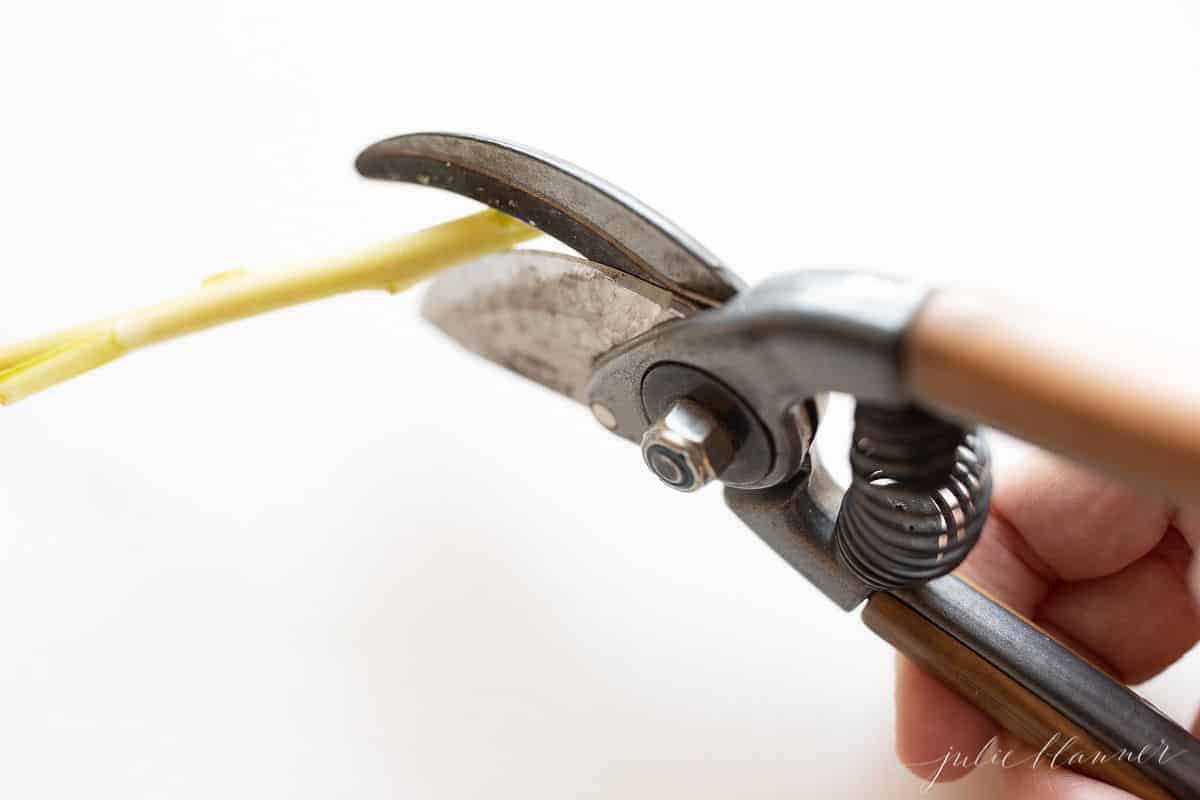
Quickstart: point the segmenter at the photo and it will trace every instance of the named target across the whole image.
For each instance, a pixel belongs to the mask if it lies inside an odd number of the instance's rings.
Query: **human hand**
[[[1200,509],[1175,505],[1163,498],[1128,488],[1062,459],[1037,452],[1011,474],[998,480],[985,533],[958,572],[1125,683],[1144,682],[1174,662],[1200,639],[1200,614],[1189,590],[1188,573],[1193,548],[1200,543]],[[1004,732],[992,720],[903,656],[897,655],[897,755],[918,777],[939,783],[964,776],[994,736],[1002,751],[1014,750],[1013,767],[1002,770],[1006,796],[1026,800],[1042,798],[1100,800],[1132,796],[1063,768],[1049,768],[1044,757],[1033,767],[1034,751]]]

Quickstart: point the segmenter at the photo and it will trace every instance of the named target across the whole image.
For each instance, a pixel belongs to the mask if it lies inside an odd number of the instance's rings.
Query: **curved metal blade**
[[[445,272],[434,281],[424,298],[421,314],[465,348],[530,379],[581,402],[596,357],[663,322],[684,317],[695,309],[680,302],[669,292],[609,267],[567,255],[531,250],[516,250],[488,256]]]
[[[483,137],[445,133],[417,133],[387,139],[370,146],[359,155],[355,166],[363,176],[416,183],[449,190],[485,203],[541,229],[590,260],[616,268],[706,306],[718,306],[742,288],[742,282],[710,253],[676,226],[629,195],[565,161],[512,144]]]

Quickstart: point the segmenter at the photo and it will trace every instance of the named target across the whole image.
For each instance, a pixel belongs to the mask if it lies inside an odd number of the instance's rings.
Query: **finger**
[[[1003,771],[1003,796],[1015,800],[1136,800],[1135,796],[1117,788],[1084,776],[1053,762],[1052,757],[1042,753],[1035,753],[1031,748],[1006,736],[999,747],[1011,755],[1000,767]]]
[[[1189,503],[1177,509],[1172,525],[1179,531],[1194,553],[1200,549],[1200,503]],[[1192,559],[1188,580],[1193,600],[1196,604],[1200,606],[1200,559]]]
[[[1004,771],[1003,792],[1004,797],[1022,800],[1136,800],[1135,796],[1124,791],[1080,775],[1064,768],[1032,768],[1024,766]]]
[[[974,765],[976,757],[999,731],[998,726],[986,715],[960,698],[955,692],[927,673],[899,652],[896,659],[896,747],[899,760],[924,781],[939,783],[953,781],[967,774]]]
[[[1119,571],[1151,551],[1161,539],[1170,521],[1170,509],[1161,498],[1148,498],[1072,462],[1037,451],[1021,464],[1018,472],[998,481],[991,507],[991,516],[981,539],[961,569],[961,574],[1030,619],[1056,585],[1063,581],[1102,577]]]
[[[1190,550],[1177,531],[1171,530],[1151,553],[1112,575],[1073,583],[1062,583],[1052,589],[1037,610],[1034,621],[1056,632],[1063,632],[1072,644],[1093,655],[1123,682],[1137,683],[1148,679],[1176,661],[1200,639],[1200,617],[1187,588],[1185,577]]]
[[[1046,453],[1036,452],[1023,464],[1020,477],[998,485],[993,500],[993,511],[1019,532],[1039,561],[1054,577],[1064,580],[1091,579],[1115,573],[1152,550],[1172,522],[1176,510],[1163,498],[1127,487],[1075,463]]]
[[[999,483],[995,496],[994,517],[961,573],[1036,623],[1047,628],[1128,683],[1145,680],[1171,664],[1200,638],[1200,623],[1185,575],[1192,550],[1173,525],[1183,517],[1163,499],[1122,486],[1069,461],[1038,453],[1027,461],[1019,478]]]

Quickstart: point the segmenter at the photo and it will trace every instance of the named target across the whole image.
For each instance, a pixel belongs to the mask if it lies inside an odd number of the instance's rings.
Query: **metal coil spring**
[[[841,561],[865,583],[877,589],[893,589],[926,582],[954,570],[980,537],[992,489],[988,449],[982,437],[913,407],[897,409],[858,404],[855,414],[854,440],[851,450],[852,484],[844,497],[833,534]]]

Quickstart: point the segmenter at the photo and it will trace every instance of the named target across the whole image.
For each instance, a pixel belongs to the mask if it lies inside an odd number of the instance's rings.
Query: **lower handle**
[[[1038,751],[1047,746],[1045,760],[1057,754],[1056,762],[1144,798],[1200,798],[1200,742],[1128,689],[1010,610],[951,575],[914,590],[873,595],[863,612],[863,621],[873,631]]]

